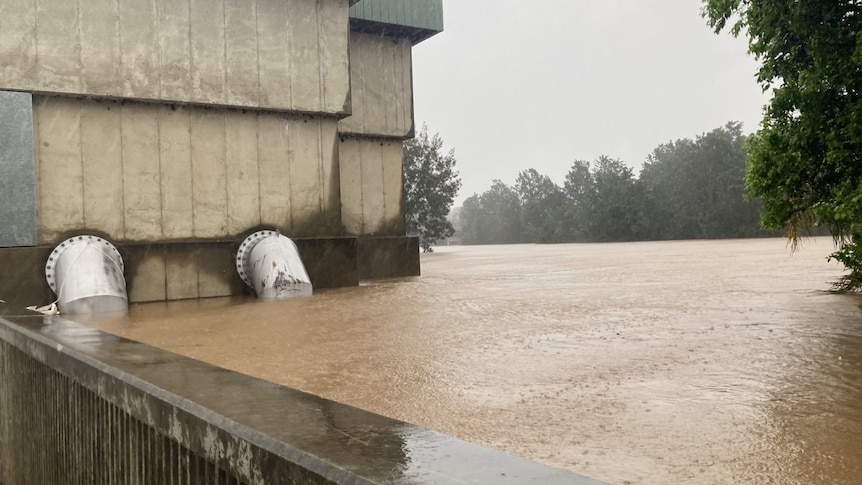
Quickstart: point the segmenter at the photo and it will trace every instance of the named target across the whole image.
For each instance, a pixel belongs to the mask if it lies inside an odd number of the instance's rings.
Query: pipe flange
[[[63,252],[74,245],[81,243],[87,243],[99,245],[101,250],[116,256],[114,260],[119,262],[120,271],[124,271],[124,263],[117,248],[108,241],[97,236],[86,235],[72,237],[65,240],[55,247],[50,254],[46,264],[45,271],[46,279],[52,291],[57,292],[56,283],[56,264]]]
[[[236,253],[236,268],[240,277],[247,286],[252,287],[254,286],[246,270],[248,259],[252,250],[260,240],[272,236],[278,236],[280,232],[273,230],[262,230],[253,233],[246,238],[241,244]]]

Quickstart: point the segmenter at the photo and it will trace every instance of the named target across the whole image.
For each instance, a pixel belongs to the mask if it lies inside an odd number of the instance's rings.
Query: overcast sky
[[[427,122],[430,131],[440,133],[447,149],[454,148],[463,186],[455,204],[475,193],[485,192],[495,178],[512,185],[519,171],[533,167],[559,184],[575,159],[593,160],[603,154],[622,159],[638,173],[645,158],[659,144],[681,138],[691,138],[732,121],[742,121],[747,133],[757,128],[766,99],[755,79],[756,61],[748,54],[745,39],[713,34],[700,15],[700,0],[444,0],[445,31],[417,45],[412,53],[416,128]]]

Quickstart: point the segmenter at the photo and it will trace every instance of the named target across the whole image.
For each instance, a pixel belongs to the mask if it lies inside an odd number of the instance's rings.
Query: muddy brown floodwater
[[[237,298],[136,305],[125,318],[79,317],[75,320],[140,341],[548,464],[614,483],[862,484],[862,316],[859,297],[824,292],[841,273],[841,266],[824,261],[832,240],[810,240],[793,256],[781,239],[600,244],[446,247],[422,256],[422,277],[369,283],[360,287],[318,291],[312,297],[271,303]]]

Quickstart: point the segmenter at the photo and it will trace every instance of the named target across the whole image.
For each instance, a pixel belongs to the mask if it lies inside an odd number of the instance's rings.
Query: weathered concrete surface
[[[348,235],[404,237],[401,144],[391,140],[409,137],[413,130],[410,40],[357,32],[348,46],[348,4],[348,0],[153,0],[66,2],[47,0],[9,0],[0,4],[0,88],[34,92],[33,141],[35,148],[35,205],[14,204],[14,210],[38,213],[34,243],[49,247],[67,234],[92,231],[118,243],[225,241],[261,224],[297,238],[332,238]],[[216,274],[203,279],[175,254],[168,251],[140,260],[132,301],[232,294],[231,284]],[[338,124],[351,109],[351,74],[358,99],[354,118]],[[339,126],[353,137],[339,143]]]
[[[148,241],[225,238],[265,223],[295,237],[328,237],[341,235],[341,206],[335,119],[304,116],[288,116],[272,113],[199,108],[38,96],[34,108],[39,179],[39,241],[44,244],[56,243],[61,234],[85,228],[100,231],[117,241]]]
[[[342,222],[347,233],[353,235],[403,236],[405,232],[403,205],[403,192],[402,143],[398,141],[368,138],[342,137],[339,144],[339,164],[341,175]]]
[[[244,295],[250,292],[237,275],[234,262],[236,248],[243,236],[238,235],[236,239],[219,241],[198,241],[143,244],[118,244],[126,269],[125,274],[129,299],[131,303],[198,298]],[[56,298],[46,283],[44,268],[53,246],[0,248],[0,300],[22,307],[48,304]],[[358,243],[356,238],[336,237],[332,238],[294,238],[314,288],[328,288],[358,285],[360,279]]]
[[[349,113],[349,78],[347,52],[348,0],[213,0],[159,0],[60,2],[49,0],[8,0],[0,4],[0,89],[215,105],[343,115]]]
[[[230,241],[159,243],[149,244],[131,244],[120,247],[125,260],[129,298],[130,302],[142,302],[243,295],[250,292],[237,274],[235,264],[235,253],[241,238]],[[357,241],[353,238],[296,238],[295,242],[314,288],[328,288],[358,285],[359,279]]]
[[[420,276],[419,245],[419,237],[360,237],[358,241],[358,262],[360,279],[370,279],[415,276]]]
[[[411,138],[414,132],[412,79],[412,42],[405,38],[396,38],[356,31],[350,31],[350,79],[352,99],[352,115],[339,122],[339,131],[344,134],[365,135],[401,138]]]
[[[0,278],[0,299],[11,305],[15,305],[22,308],[33,305],[44,305],[56,299],[47,283],[44,272],[45,264],[54,247],[21,247],[17,248],[0,248],[0,270],[3,274]]]
[[[148,474],[147,483],[172,483],[174,478],[190,478],[193,483],[225,482],[280,484],[405,484],[494,483],[599,485],[595,480],[538,464],[415,426],[108,334],[61,318],[0,317],[0,372],[4,386],[0,388],[0,464],[0,483],[32,483],[83,484],[97,481],[137,483]]]
[[[0,91],[0,229],[0,247],[17,246],[34,246],[37,242],[36,189],[36,174],[34,152],[33,118],[31,94]]]

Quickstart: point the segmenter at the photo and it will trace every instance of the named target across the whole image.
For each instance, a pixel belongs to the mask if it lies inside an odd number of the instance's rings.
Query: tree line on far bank
[[[520,172],[513,187],[495,179],[490,189],[466,199],[455,221],[462,244],[550,243],[753,237],[772,235],[759,226],[760,202],[745,199],[746,154],[741,123],[732,122],[692,139],[682,139],[659,146],[649,156],[638,176],[621,160],[603,156],[592,162],[576,160],[566,175],[562,187],[532,168]]]

